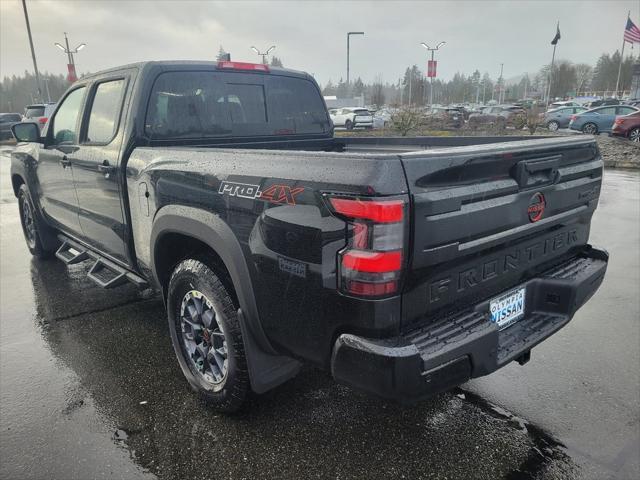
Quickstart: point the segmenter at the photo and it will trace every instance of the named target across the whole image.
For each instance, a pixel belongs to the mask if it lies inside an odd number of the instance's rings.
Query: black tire
[[[182,371],[190,385],[208,404],[223,412],[235,412],[242,406],[250,391],[250,384],[241,330],[236,307],[230,294],[211,266],[215,263],[205,258],[199,259],[192,258],[181,261],[173,271],[169,284],[167,296],[167,305],[168,319],[172,343]],[[195,292],[202,294],[200,312],[195,316],[200,318],[200,332],[192,327],[198,322],[187,312],[192,308],[197,309],[197,296]],[[227,355],[223,362],[224,368],[218,364],[214,354],[222,348]],[[208,315],[210,325],[216,324],[218,330],[206,326],[205,317],[212,309],[214,313]],[[222,337],[224,344],[217,349],[213,339]],[[189,354],[189,348],[197,344],[193,353]],[[216,379],[216,370],[221,379]],[[214,361],[209,361],[210,354]],[[194,301],[193,307],[188,303]]]
[[[353,124],[351,120],[346,120],[345,124],[345,128],[348,130],[352,130],[353,128]]]
[[[551,131],[557,131],[559,128],[559,123],[555,121],[550,121],[549,123],[548,121],[547,128]]]
[[[31,254],[36,257],[42,259],[52,258],[56,250],[46,248],[42,242],[43,229],[49,228],[41,224],[36,214],[27,186],[23,184],[19,187],[18,197],[18,201],[20,217],[22,229],[27,246]]]
[[[582,132],[586,134],[596,135],[598,132],[598,128],[596,124],[591,122],[589,122],[582,126]]]
[[[633,142],[638,143],[640,142],[640,128],[633,128],[629,133],[629,140]]]

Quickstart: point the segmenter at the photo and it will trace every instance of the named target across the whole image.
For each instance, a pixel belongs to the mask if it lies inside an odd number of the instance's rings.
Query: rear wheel
[[[629,140],[633,142],[640,143],[640,128],[635,128],[631,130],[629,134]]]
[[[582,128],[582,132],[586,134],[589,134],[594,135],[598,133],[598,128],[596,124],[591,122],[585,124]]]
[[[247,397],[250,387],[243,341],[236,309],[230,294],[227,290],[206,259],[187,259],[178,264],[171,277],[168,290],[167,301],[168,319],[172,342],[180,366],[189,384],[208,403],[221,411],[232,412],[240,408]]]
[[[559,123],[555,121],[552,121],[547,124],[547,128],[551,131],[557,131],[559,128]]]
[[[55,251],[44,247],[41,237],[43,227],[38,220],[35,211],[27,186],[22,183],[18,193],[18,201],[21,224],[25,240],[30,253],[34,256],[42,259],[51,258]]]
[[[353,124],[351,120],[346,120],[345,124],[345,128],[348,130],[352,130],[353,128]]]

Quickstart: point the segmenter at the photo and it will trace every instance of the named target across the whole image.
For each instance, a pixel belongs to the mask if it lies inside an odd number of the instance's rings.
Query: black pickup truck
[[[237,410],[249,392],[263,393],[295,375],[304,361],[329,369],[336,380],[390,399],[411,402],[491,372],[512,361],[527,362],[533,347],[563,327],[598,288],[606,271],[608,254],[588,245],[590,222],[599,199],[603,164],[594,138],[488,137],[336,138],[317,83],[306,73],[239,62],[150,62],[117,68],[83,78],[67,90],[42,133],[31,124],[17,124],[12,131],[20,143],[12,154],[11,176],[28,248],[37,257],[55,256],[68,264],[90,260],[89,278],[108,289],[129,282],[161,292],[166,305],[172,342],[182,371],[193,388],[221,410]]]

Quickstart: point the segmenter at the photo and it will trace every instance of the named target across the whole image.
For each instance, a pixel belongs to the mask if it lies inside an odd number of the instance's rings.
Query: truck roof
[[[169,69],[173,70],[182,67],[189,67],[199,69],[215,69],[228,70],[220,68],[218,61],[177,60],[164,60],[160,61],[145,61],[132,63],[111,68],[92,73],[81,78],[84,79],[89,79],[103,75],[107,73],[128,69],[135,68],[141,71],[156,67]],[[272,73],[303,78],[314,78],[306,72],[291,69],[267,65],[268,72],[253,70],[243,70],[247,72]],[[224,63],[236,63],[244,65],[263,65],[250,62],[236,62],[233,61]]]

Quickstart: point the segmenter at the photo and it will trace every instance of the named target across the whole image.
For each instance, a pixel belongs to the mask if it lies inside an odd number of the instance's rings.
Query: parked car
[[[571,115],[569,124],[569,128],[573,130],[577,130],[587,134],[597,134],[611,131],[616,116],[629,114],[638,111],[638,108],[626,105],[603,106],[577,114]]]
[[[51,115],[55,109],[57,103],[44,103],[42,104],[36,104],[30,105],[26,107],[25,112],[22,118],[22,121],[25,122],[37,123],[41,130],[46,124]]]
[[[590,223],[600,196],[603,164],[594,138],[467,137],[335,138],[320,90],[312,75],[267,65],[225,62],[144,62],[82,77],[63,96],[43,133],[32,123],[18,123],[11,128],[19,143],[11,154],[11,181],[28,250],[37,258],[55,256],[67,265],[91,261],[88,278],[103,288],[116,288],[126,282],[157,291],[166,304],[169,335],[180,367],[190,386],[207,402],[225,411],[237,410],[251,392],[264,393],[296,375],[303,360],[328,370],[337,381],[389,399],[414,402],[515,362],[526,363],[534,347],[566,325],[603,282],[609,255],[588,244]],[[32,262],[30,268],[51,268],[47,263]],[[114,354],[112,362],[132,361]]]
[[[554,110],[559,108],[566,107],[578,106],[578,104],[572,101],[556,101],[558,102],[554,102],[549,105],[549,110]]]
[[[519,116],[526,115],[526,111],[524,108],[512,105],[494,105],[496,106],[485,107],[481,113],[474,113],[470,115],[468,123],[470,128],[477,128],[482,125],[493,125],[502,126],[513,125],[515,119]]]
[[[584,108],[584,107],[573,106],[569,107],[564,107],[550,110],[543,114],[542,124],[551,131],[556,131],[561,128],[567,128],[569,124],[572,115],[584,112],[588,109]]]
[[[430,107],[422,116],[420,123],[423,126],[434,129],[458,129],[464,127],[464,115],[461,108],[457,107]]]
[[[0,113],[0,140],[6,140],[12,138],[11,127],[12,125],[21,121],[21,115],[18,113]]]
[[[343,127],[349,130],[356,128],[365,128],[369,129],[373,128],[373,116],[366,108],[348,107],[346,108],[334,109],[330,111],[331,119],[335,127]]]
[[[614,136],[618,136],[626,138],[633,142],[640,142],[640,111],[624,115],[615,118],[611,133]]]
[[[585,107],[591,109],[602,106],[607,106],[618,105],[621,103],[619,99],[613,98],[606,98],[608,99],[604,99],[594,100],[586,104]]]
[[[373,128],[384,128],[390,125],[392,115],[392,111],[385,108],[383,108],[376,111],[373,115]]]

